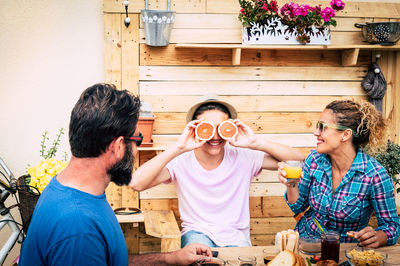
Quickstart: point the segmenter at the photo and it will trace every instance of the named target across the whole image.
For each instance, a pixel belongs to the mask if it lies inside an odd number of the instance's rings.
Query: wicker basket
[[[23,227],[24,234],[26,234],[29,226],[34,209],[39,198],[39,195],[32,192],[25,182],[27,175],[24,175],[18,178],[18,193],[20,204],[20,209]]]

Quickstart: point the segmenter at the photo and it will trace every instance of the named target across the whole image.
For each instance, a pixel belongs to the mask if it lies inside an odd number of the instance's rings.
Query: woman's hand
[[[238,133],[237,136],[233,139],[228,141],[230,144],[237,147],[250,148],[255,145],[256,140],[256,136],[251,128],[240,121],[240,120],[237,119],[233,120],[238,129]]]
[[[286,177],[286,173],[283,169],[286,165],[286,163],[284,162],[279,162],[278,165],[278,178],[280,182],[281,183],[285,185],[286,186],[288,186],[287,178]]]
[[[368,226],[357,232],[350,231],[349,230],[348,235],[353,235],[355,239],[357,239],[362,246],[370,248],[376,248],[378,247],[386,244],[387,238],[386,234],[382,231],[378,230],[379,231],[375,231],[372,227]]]
[[[203,145],[206,141],[200,141],[196,138],[195,134],[195,130],[196,126],[203,120],[195,120],[190,122],[189,122],[186,126],[183,132],[179,138],[176,144],[176,145],[180,151],[184,152],[189,151],[197,148]]]

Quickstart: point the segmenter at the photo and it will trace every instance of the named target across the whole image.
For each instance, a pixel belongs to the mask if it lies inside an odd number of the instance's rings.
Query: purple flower
[[[332,0],[330,3],[331,7],[335,10],[340,11],[338,10],[343,10],[345,6],[345,3],[343,1],[339,0]]]
[[[321,11],[321,16],[325,22],[329,22],[331,18],[335,16],[335,12],[332,8],[328,7],[327,7]]]

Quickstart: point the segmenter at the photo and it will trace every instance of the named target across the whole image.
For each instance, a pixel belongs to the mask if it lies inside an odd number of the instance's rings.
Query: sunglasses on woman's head
[[[316,124],[316,130],[317,128],[320,132],[324,132],[326,128],[331,128],[339,130],[344,130],[342,131],[349,129],[352,131],[354,136],[358,136],[358,135],[355,131],[348,127],[340,125],[335,124],[327,123],[320,121],[319,120]]]
[[[140,135],[128,137],[125,137],[125,140],[132,141],[136,142],[136,146],[138,146],[138,148],[141,144],[143,140],[143,136],[141,132],[138,134]]]

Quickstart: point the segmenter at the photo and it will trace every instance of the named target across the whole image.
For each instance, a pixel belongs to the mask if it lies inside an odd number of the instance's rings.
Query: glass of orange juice
[[[298,183],[301,177],[302,172],[302,168],[304,164],[304,162],[302,161],[296,161],[292,160],[290,161],[285,161],[286,165],[283,169],[286,173],[286,178],[288,183]]]

